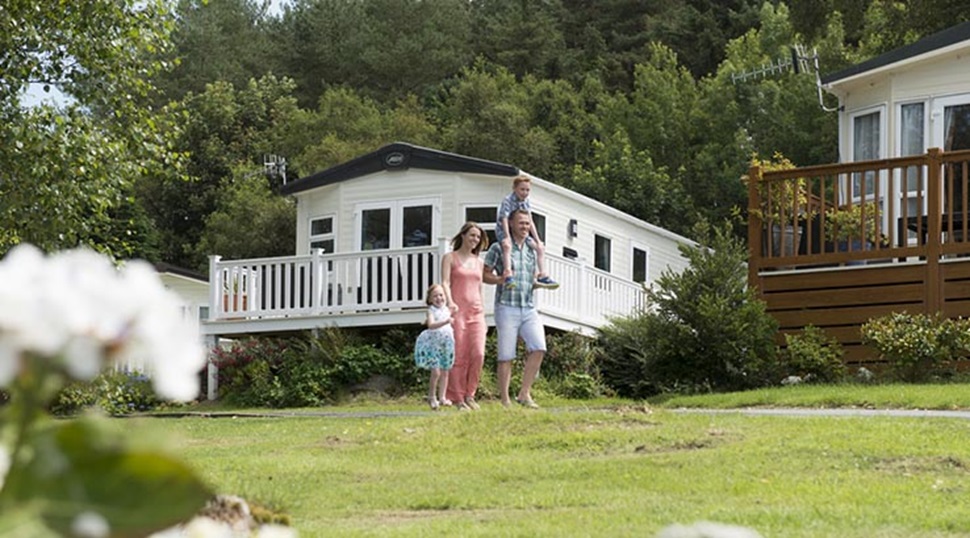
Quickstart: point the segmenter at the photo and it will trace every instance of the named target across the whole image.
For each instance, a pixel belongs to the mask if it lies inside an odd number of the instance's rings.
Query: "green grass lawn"
[[[668,524],[710,520],[752,527],[767,537],[925,537],[968,536],[970,522],[970,421],[955,419],[868,417],[775,417],[728,414],[680,414],[662,407],[625,402],[544,401],[544,410],[504,409],[490,402],[479,412],[423,412],[416,399],[323,409],[353,414],[264,418],[138,418],[124,424],[134,432],[161,435],[221,493],[232,493],[288,513],[302,536],[651,536]],[[925,402],[970,407],[965,384],[882,391],[883,387],[863,387],[852,397],[837,398],[838,387],[795,387],[744,395],[668,400],[666,406],[797,405],[819,406],[834,400],[843,405],[928,406]]]

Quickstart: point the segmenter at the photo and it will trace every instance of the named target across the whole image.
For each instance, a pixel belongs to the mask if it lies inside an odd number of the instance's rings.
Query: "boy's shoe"
[[[504,282],[504,288],[507,289],[511,290],[516,288],[516,285],[514,280],[513,277],[507,277]]]
[[[536,283],[535,286],[536,288],[553,290],[559,288],[560,284],[555,281],[547,276],[543,276],[536,279]]]

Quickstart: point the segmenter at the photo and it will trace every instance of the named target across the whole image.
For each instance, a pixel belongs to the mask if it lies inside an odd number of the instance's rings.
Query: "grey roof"
[[[879,56],[831,74],[821,77],[822,84],[828,84],[886,66],[970,39],[970,22],[965,22],[928,36],[913,43],[887,52]]]
[[[395,142],[372,152],[314,174],[296,180],[283,186],[281,193],[292,194],[366,175],[385,170],[389,171],[404,170],[411,168],[506,176],[516,176],[520,169],[511,165],[480,159],[400,142]]]

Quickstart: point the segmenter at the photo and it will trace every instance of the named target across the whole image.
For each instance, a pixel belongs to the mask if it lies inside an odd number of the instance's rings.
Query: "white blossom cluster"
[[[90,380],[112,362],[134,360],[146,365],[158,396],[174,400],[190,400],[199,393],[197,372],[205,365],[206,356],[197,329],[181,316],[177,295],[165,288],[153,267],[144,261],[131,261],[118,268],[106,257],[88,249],[70,250],[46,256],[32,245],[18,245],[0,261],[0,387],[7,387],[30,361],[48,361],[74,379]]]

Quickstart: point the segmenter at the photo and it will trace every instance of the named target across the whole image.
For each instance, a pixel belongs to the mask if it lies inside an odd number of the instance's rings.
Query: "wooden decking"
[[[425,315],[424,293],[431,283],[440,282],[440,261],[446,250],[445,240],[439,246],[333,254],[316,251],[308,255],[246,260],[223,260],[217,256],[210,257],[210,300],[209,319],[202,324],[203,333],[209,336],[223,336],[298,331],[330,326],[345,327],[375,327],[422,323]],[[615,316],[627,315],[644,306],[644,289],[639,283],[624,280],[583,263],[547,254],[546,258],[550,271],[563,286],[558,290],[537,290],[536,295],[539,313],[547,326],[563,330],[576,330],[589,334]],[[485,285],[486,317],[491,321],[494,287]]]
[[[861,345],[859,327],[869,319],[897,311],[932,314],[938,312],[950,317],[970,316],[970,246],[968,226],[970,151],[944,153],[934,148],[924,155],[901,158],[765,172],[754,166],[749,173],[749,283],[768,304],[768,310],[779,322],[781,333],[797,332],[811,323],[838,339],[847,349],[847,362],[857,364],[877,360],[874,351]],[[831,214],[854,211],[856,244],[831,240],[837,226]],[[770,233],[786,226],[796,231],[787,235]],[[792,187],[803,185],[802,195]]]

